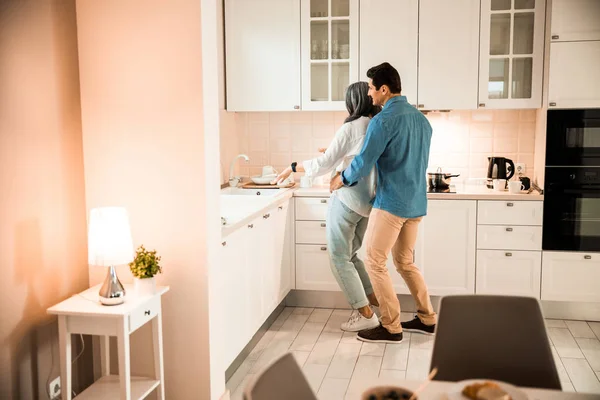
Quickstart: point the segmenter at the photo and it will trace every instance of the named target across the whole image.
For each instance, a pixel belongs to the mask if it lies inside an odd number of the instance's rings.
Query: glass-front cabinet
[[[301,7],[302,110],[345,110],[345,91],[348,85],[358,80],[358,22],[359,0],[301,0]]]
[[[479,97],[479,108],[541,108],[542,96],[543,61],[545,13],[545,0],[481,0],[481,19]]]

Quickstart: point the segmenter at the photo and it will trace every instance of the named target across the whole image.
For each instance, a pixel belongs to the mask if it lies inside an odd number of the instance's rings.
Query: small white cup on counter
[[[510,193],[515,194],[519,194],[523,189],[524,191],[524,186],[522,182],[520,181],[509,181],[508,184],[508,188]]]
[[[494,179],[493,182],[493,189],[496,191],[504,191],[506,188],[506,179]]]

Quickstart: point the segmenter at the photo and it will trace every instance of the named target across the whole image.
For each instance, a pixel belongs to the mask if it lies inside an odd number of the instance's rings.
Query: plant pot
[[[156,281],[154,277],[150,278],[142,278],[142,279],[134,277],[134,291],[137,296],[150,296],[156,294]]]

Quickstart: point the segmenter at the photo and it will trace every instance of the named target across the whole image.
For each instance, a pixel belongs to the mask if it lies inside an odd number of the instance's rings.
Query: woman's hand
[[[328,148],[318,148],[318,152],[321,153],[325,153],[327,149]]]
[[[284,170],[273,180],[271,182],[272,185],[278,184],[282,182],[289,177],[292,172],[293,172],[291,168],[292,167],[288,167]]]

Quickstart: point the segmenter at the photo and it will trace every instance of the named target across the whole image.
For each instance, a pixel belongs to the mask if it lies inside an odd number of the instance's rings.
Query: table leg
[[[67,316],[61,315],[58,317],[59,339],[61,374],[61,387],[62,399],[67,400],[72,400],[72,364],[71,360],[72,356],[71,341],[71,335],[67,329]]]
[[[125,317],[120,320],[117,340],[118,342],[119,375],[120,385],[120,396],[121,400],[131,400],[131,382],[130,359],[130,350],[129,333],[127,327],[126,319]]]
[[[106,376],[110,375],[110,336],[100,336],[101,359],[101,372],[102,376]]]
[[[157,400],[165,400],[164,377],[163,350],[162,331],[162,315],[160,311],[152,321],[153,343],[155,378],[160,381],[160,385],[157,389]]]

